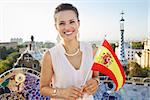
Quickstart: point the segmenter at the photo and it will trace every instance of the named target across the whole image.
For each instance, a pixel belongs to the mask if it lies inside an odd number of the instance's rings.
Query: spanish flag
[[[101,47],[99,48],[98,49],[96,54],[94,58],[94,63],[92,67],[92,70],[101,72],[102,73],[110,77],[110,80],[111,78],[114,82],[116,86],[115,91],[117,91],[124,85],[125,81],[125,74],[121,64],[112,48],[106,39],[105,39]]]

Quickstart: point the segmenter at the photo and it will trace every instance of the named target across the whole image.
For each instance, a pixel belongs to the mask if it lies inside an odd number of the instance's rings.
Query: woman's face
[[[78,33],[79,25],[80,25],[79,20],[78,20],[76,15],[74,11],[70,10],[64,10],[66,11],[61,11],[56,14],[55,17],[55,25],[57,30],[61,36],[64,40],[70,40],[75,39]]]

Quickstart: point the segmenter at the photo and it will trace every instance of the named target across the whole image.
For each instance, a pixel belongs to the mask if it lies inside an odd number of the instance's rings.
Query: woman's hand
[[[90,79],[90,81],[89,79],[83,87],[83,91],[84,93],[88,93],[90,95],[94,94],[97,90],[98,86],[98,82],[94,79]]]
[[[62,90],[62,94],[65,99],[70,100],[76,100],[78,98],[82,98],[83,94],[81,90],[82,89],[80,89],[76,87],[73,86],[66,88]]]

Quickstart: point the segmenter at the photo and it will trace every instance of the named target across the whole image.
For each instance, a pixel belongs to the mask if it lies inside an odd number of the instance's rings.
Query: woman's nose
[[[65,30],[69,31],[73,29],[72,28],[70,24],[66,24],[65,26]]]

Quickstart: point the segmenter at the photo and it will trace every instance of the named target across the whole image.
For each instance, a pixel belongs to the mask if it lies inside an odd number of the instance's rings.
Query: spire
[[[120,25],[120,30],[121,34],[120,32],[119,44],[119,48],[118,57],[122,65],[122,66],[126,66],[127,64],[127,60],[125,56],[125,49],[124,45],[125,47],[124,36],[124,21],[125,21],[123,17],[124,13],[122,10],[121,14]]]
[[[120,27],[120,31],[124,31],[124,21],[125,21],[123,17],[124,13],[122,10],[121,14]]]

